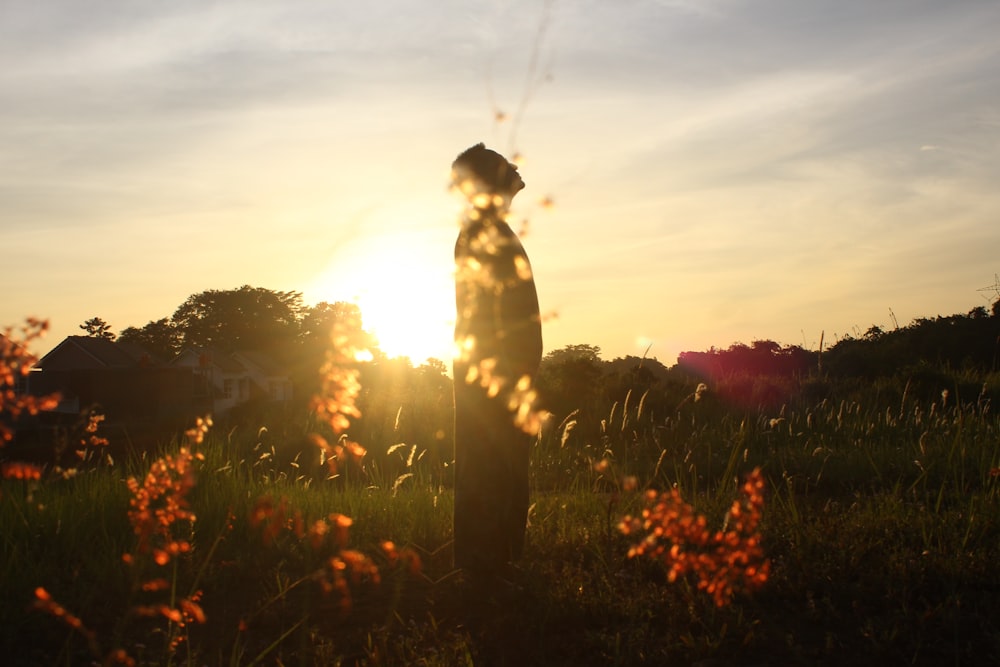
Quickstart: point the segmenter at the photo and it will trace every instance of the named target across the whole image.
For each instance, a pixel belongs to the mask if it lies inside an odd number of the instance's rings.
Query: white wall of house
[[[231,356],[244,366],[249,378],[264,391],[268,399],[272,401],[285,402],[292,399],[292,383],[288,377],[283,375],[277,375],[260,367],[251,359],[237,352]]]
[[[213,352],[206,355],[202,352],[194,350],[186,350],[172,361],[172,365],[187,366],[194,369],[195,374],[203,377],[206,388],[211,386],[213,390],[207,397],[211,399],[213,415],[222,416],[235,407],[250,400],[253,396],[252,385],[257,385],[269,400],[283,402],[292,400],[292,386],[289,377],[269,373],[243,354],[235,353],[218,360],[212,357],[221,353]]]

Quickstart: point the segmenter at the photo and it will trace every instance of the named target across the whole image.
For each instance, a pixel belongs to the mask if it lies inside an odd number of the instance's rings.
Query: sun
[[[453,331],[455,316],[453,272],[453,231],[438,225],[420,230],[385,231],[353,239],[337,250],[325,270],[317,276],[307,294],[315,301],[344,301],[356,304],[360,308],[363,328],[376,338],[379,350],[390,357],[407,357],[416,366],[433,357],[450,365],[453,352]]]

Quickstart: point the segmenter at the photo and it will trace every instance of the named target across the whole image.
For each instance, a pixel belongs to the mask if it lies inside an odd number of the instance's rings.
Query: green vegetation
[[[340,461],[335,479],[309,457],[303,435],[314,426],[304,419],[264,417],[254,426],[216,424],[192,450],[200,453],[186,498],[197,520],[176,522],[171,529],[178,543],[189,543],[159,568],[137,547],[128,477],[143,478],[160,454],[182,455],[182,440],[123,461],[85,467],[67,479],[48,471],[39,481],[10,474],[0,482],[0,648],[7,664],[82,664],[134,660],[137,664],[248,665],[534,665],[791,664],[992,664],[1000,649],[1000,583],[1000,419],[991,408],[1000,377],[993,365],[914,355],[906,364],[869,376],[836,372],[836,345],[805,372],[704,375],[636,359],[601,362],[596,347],[576,346],[547,358],[548,403],[555,413],[532,452],[533,498],[526,554],[510,584],[483,590],[450,569],[451,497],[447,451],[448,415],[439,369],[382,362],[358,404],[366,416],[350,434],[369,450],[364,459]],[[689,579],[668,582],[663,564],[627,557],[630,542],[617,526],[624,515],[641,512],[644,490],[676,488],[715,527],[722,528],[742,477],[759,466],[766,482],[762,535],[772,572],[764,588],[720,608]],[[135,613],[160,603],[180,609],[183,601],[194,603],[183,626],[164,615]],[[886,333],[851,340],[852,351],[878,356],[878,343],[897,340]],[[39,604],[38,587],[51,596],[50,604]],[[158,576],[166,587],[141,588]],[[996,325],[1000,318],[969,315]]]

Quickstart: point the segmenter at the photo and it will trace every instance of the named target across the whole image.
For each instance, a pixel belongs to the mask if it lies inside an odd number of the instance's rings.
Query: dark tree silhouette
[[[799,346],[791,346],[783,347],[774,341],[766,340],[753,341],[751,346],[741,343],[735,343],[725,350],[713,348],[705,352],[681,352],[678,358],[679,367],[701,378],[715,380],[736,375],[793,377],[807,372],[817,364],[817,353],[805,350]]]
[[[304,344],[314,344],[325,348],[331,341],[331,336],[336,326],[349,323],[353,325],[357,324],[359,329],[363,327],[362,313],[357,305],[344,302],[336,302],[332,304],[325,302],[321,302],[313,306],[301,310],[301,316],[300,337]]]
[[[873,325],[862,338],[843,337],[824,354],[824,367],[830,374],[841,377],[888,377],[909,369],[934,367],[986,371],[997,370],[997,356],[1000,351],[1000,318],[987,316],[984,308],[977,307],[964,314],[916,319],[909,325],[886,332]]]
[[[309,397],[319,391],[320,377],[318,373],[335,343],[334,338],[335,332],[350,336],[352,345],[358,348],[367,348],[377,354],[371,337],[362,330],[362,315],[357,305],[344,302],[327,303],[322,301],[314,306],[303,309],[300,313],[300,322],[297,344],[283,355],[293,377],[299,394]]]
[[[116,336],[111,330],[111,325],[99,317],[92,317],[78,327],[85,331],[89,337],[103,338],[109,340],[115,340]]]
[[[596,417],[601,411],[597,404],[601,398],[603,368],[600,356],[600,348],[592,345],[578,344],[551,351],[545,355],[540,365],[538,375],[538,386],[542,406],[553,413],[557,420],[562,420],[575,410]]]
[[[181,349],[181,334],[168,318],[162,318],[158,320],[149,322],[141,328],[133,327],[128,327],[121,332],[118,341],[138,344],[152,354],[164,360],[171,360]]]
[[[299,333],[299,317],[303,308],[300,292],[279,292],[245,285],[235,290],[210,290],[190,296],[173,314],[172,323],[181,334],[183,346],[214,347],[227,351],[244,349],[265,351],[282,359],[293,350]]]

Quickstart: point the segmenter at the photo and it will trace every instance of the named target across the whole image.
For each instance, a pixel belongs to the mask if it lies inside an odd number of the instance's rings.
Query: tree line
[[[876,378],[889,376],[918,367],[931,366],[978,372],[996,372],[1000,358],[1000,298],[989,312],[982,306],[974,308],[965,314],[916,319],[909,325],[888,330],[876,325],[857,335],[845,335],[827,350],[810,351],[797,346],[782,346],[770,340],[755,341],[750,345],[735,343],[727,349],[712,349],[702,352],[681,352],[677,364],[704,377],[717,378],[739,373],[762,375],[795,376],[815,370],[836,377]]]
[[[551,427],[572,419],[577,439],[598,440],[613,411],[636,406],[641,399],[644,417],[656,421],[675,418],[691,408],[697,393],[701,410],[715,402],[730,407],[778,409],[792,400],[820,400],[830,394],[829,386],[849,382],[870,384],[881,378],[905,378],[913,392],[923,389],[929,395],[962,380],[968,393],[978,389],[984,376],[1000,371],[1000,297],[989,308],[977,307],[964,314],[917,319],[908,325],[887,330],[878,326],[840,338],[828,349],[812,350],[767,340],[734,343],[727,348],[680,352],[676,364],[667,367],[657,359],[628,356],[604,360],[599,346],[578,343],[548,352],[542,360],[537,383],[542,407],[552,413]],[[406,359],[387,359],[363,327],[363,315],[356,305],[342,302],[304,306],[301,294],[245,286],[232,290],[208,290],[191,296],[168,317],[123,329],[116,339],[136,343],[165,360],[186,347],[212,347],[225,351],[252,349],[266,352],[290,369],[297,395],[305,399],[317,388],[317,370],[323,363],[334,327],[349,327],[374,352],[371,362],[360,363],[363,417],[356,425],[352,436],[367,442],[422,442],[437,446],[451,443],[451,382],[444,361],[430,360],[416,368]],[[97,317],[80,326],[90,335],[114,338],[110,325]]]
[[[189,296],[170,316],[151,321],[140,327],[128,326],[119,333],[116,340],[138,344],[161,359],[169,359],[186,347],[208,347],[227,352],[238,350],[255,350],[268,353],[284,361],[311,344],[328,337],[333,327],[339,323],[361,330],[361,313],[356,305],[342,302],[332,303],[322,302],[314,306],[304,305],[300,291],[277,291],[245,285],[232,290],[208,290]],[[88,335],[115,339],[110,325],[96,316],[79,325]]]

